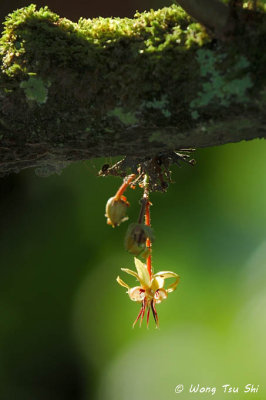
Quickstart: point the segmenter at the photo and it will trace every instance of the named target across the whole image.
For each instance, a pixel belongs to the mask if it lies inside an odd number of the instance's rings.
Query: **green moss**
[[[162,95],[160,99],[161,100],[155,99],[154,99],[151,101],[145,101],[142,103],[140,108],[143,109],[152,109],[161,111],[161,112],[165,118],[169,118],[171,116],[171,112],[168,109],[168,104],[167,97],[166,95]]]
[[[36,101],[36,102],[40,104],[44,104],[47,100],[48,94],[48,90],[44,83],[42,79],[32,76],[26,81],[22,81],[20,84],[20,88],[22,88],[23,89],[28,100]]]
[[[125,125],[133,125],[137,123],[138,121],[138,120],[132,112],[128,112],[124,111],[122,107],[116,107],[115,109],[108,112],[108,116],[115,117],[116,117]],[[107,131],[106,129],[105,131]]]
[[[176,147],[176,136],[174,132],[172,135],[166,132],[162,129],[163,130],[158,130],[154,131],[152,135],[150,135],[149,140],[150,143],[157,142],[163,144],[168,147],[168,148],[173,149]],[[185,136],[185,135],[179,132],[178,134],[180,139],[182,140]]]
[[[193,120],[197,120],[200,116],[197,110],[192,110],[191,112],[191,116]]]
[[[159,130],[155,130],[149,138],[149,142],[156,142],[156,141],[160,142],[162,137],[162,132]]]
[[[194,23],[182,8],[175,5],[156,11],[152,10],[144,13],[136,13],[134,19],[124,18],[103,18],[87,19],[81,18],[78,23],[74,23],[53,13],[46,7],[37,10],[34,4],[11,13],[6,20],[4,34],[1,39],[1,52],[3,56],[3,68],[7,74],[13,75],[14,71],[9,70],[15,59],[20,59],[28,48],[27,41],[31,39],[31,47],[38,47],[40,56],[42,47],[45,43],[45,57],[56,53],[58,61],[65,65],[73,59],[73,53],[84,65],[84,56],[88,55],[87,64],[91,64],[95,61],[88,58],[97,56],[91,52],[92,48],[82,49],[80,41],[84,40],[93,47],[98,46],[99,50],[113,47],[119,41],[129,39],[135,41],[136,54],[140,53],[160,52],[171,49],[177,45],[188,47],[196,43],[201,45],[210,39],[200,25]],[[35,41],[29,31],[31,28],[35,30]],[[66,41],[70,45],[69,52],[65,52]],[[26,71],[19,62],[22,71]]]
[[[200,24],[196,23],[179,7],[175,5],[160,10],[138,13],[132,18],[110,18],[80,19],[77,24],[53,13],[46,7],[38,10],[32,5],[16,11],[8,16],[0,43],[1,81],[0,94],[4,100],[0,118],[10,121],[10,130],[15,132],[25,130],[25,112],[29,115],[27,122],[27,132],[36,141],[43,130],[63,141],[62,134],[71,138],[79,134],[83,141],[111,137],[130,126],[135,125],[161,132],[166,125],[185,132],[199,120],[203,122],[213,117],[214,110],[219,117],[235,104],[244,108],[265,77],[266,53],[265,36],[266,26],[257,25],[258,37],[254,34],[249,41],[240,39],[239,52],[235,54],[235,44],[230,41],[216,45]],[[258,78],[254,79],[255,71],[259,71]],[[255,46],[250,45],[255,36]]]

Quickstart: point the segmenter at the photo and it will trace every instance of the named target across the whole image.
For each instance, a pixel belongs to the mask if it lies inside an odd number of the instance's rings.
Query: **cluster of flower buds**
[[[153,231],[150,225],[150,207],[148,177],[147,175],[142,183],[138,185],[145,191],[141,200],[141,206],[138,221],[129,225],[125,238],[125,247],[127,251],[135,256],[135,264],[137,272],[127,269],[122,268],[123,271],[135,277],[140,285],[131,288],[118,276],[117,281],[121,286],[125,287],[131,300],[141,303],[141,309],[133,325],[133,327],[139,319],[141,325],[147,309],[147,327],[149,322],[150,311],[151,309],[157,328],[158,326],[158,315],[156,309],[156,304],[167,298],[168,294],[176,289],[179,282],[179,277],[176,273],[169,271],[164,271],[153,274],[151,258],[151,246],[154,239]],[[107,224],[113,227],[119,226],[123,222],[129,218],[126,216],[129,203],[124,195],[124,193],[128,186],[135,186],[133,182],[137,180],[137,176],[133,174],[126,177],[115,195],[108,200],[106,206],[106,210]],[[169,278],[173,278],[174,282],[165,289],[164,281]],[[146,260],[146,264],[142,263],[137,257],[141,257]]]

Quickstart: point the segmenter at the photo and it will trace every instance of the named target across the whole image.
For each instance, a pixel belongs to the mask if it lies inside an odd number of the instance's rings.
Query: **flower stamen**
[[[156,325],[157,329],[159,327],[159,323],[158,316],[155,306],[155,302],[153,299],[151,302],[151,307],[153,315]]]
[[[144,305],[144,299],[142,302],[142,305],[139,313],[136,319],[133,324],[133,328],[134,328],[136,323],[137,323],[141,316],[143,320],[143,312],[145,312]]]
[[[142,307],[143,309],[140,322],[140,327],[141,327],[145,313],[147,304],[147,301],[146,296],[143,301],[143,305]]]

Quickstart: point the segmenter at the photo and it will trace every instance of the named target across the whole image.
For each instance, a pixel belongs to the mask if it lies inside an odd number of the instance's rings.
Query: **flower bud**
[[[125,247],[127,251],[135,255],[136,256],[140,256],[140,255],[145,258],[149,255],[150,250],[146,246],[146,241],[148,237],[152,242],[154,240],[154,236],[151,227],[143,224],[137,223],[132,223],[128,228],[125,238]]]
[[[107,217],[107,224],[111,225],[113,227],[119,226],[121,222],[123,222],[129,218],[127,217],[126,216],[127,208],[129,207],[129,203],[126,198],[125,196],[121,196],[119,199],[114,198],[116,197],[112,197],[107,201],[106,208],[106,212],[105,216]]]

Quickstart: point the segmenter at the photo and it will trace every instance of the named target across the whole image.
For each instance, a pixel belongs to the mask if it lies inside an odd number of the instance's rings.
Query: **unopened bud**
[[[151,227],[143,224],[137,223],[132,223],[128,228],[125,238],[125,247],[127,251],[135,255],[136,256],[140,256],[140,255],[145,258],[149,255],[150,249],[146,247],[146,241],[148,237],[152,242],[154,240],[154,236]]]
[[[116,197],[112,197],[107,201],[106,208],[106,212],[105,216],[107,217],[107,224],[111,225],[113,227],[119,226],[121,222],[123,222],[129,218],[127,217],[126,216],[127,208],[129,207],[129,203],[126,198],[125,196],[121,196],[119,199],[114,198]]]

